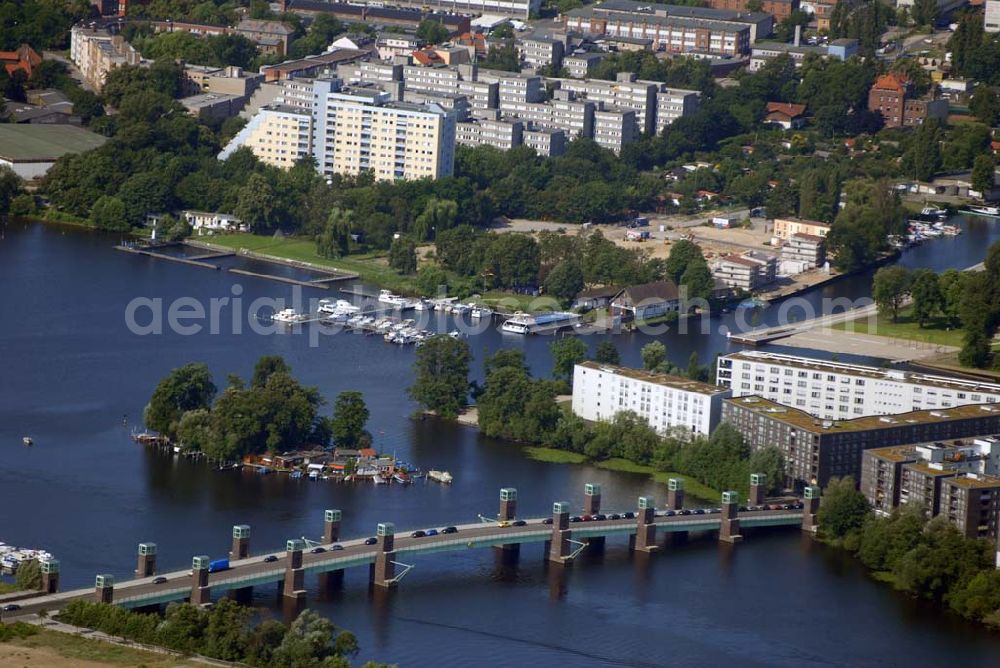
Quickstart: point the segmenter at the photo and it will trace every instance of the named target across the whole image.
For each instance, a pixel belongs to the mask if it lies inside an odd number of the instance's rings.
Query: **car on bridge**
[[[439,531],[436,529],[429,529],[426,531],[426,535],[430,537],[431,536],[435,536],[439,534]],[[448,532],[442,529],[440,533],[448,533]]]
[[[20,610],[21,606],[15,603],[9,603],[11,604],[4,605],[2,609],[5,612],[12,612]]]
[[[329,547],[330,552],[331,551],[340,551],[344,549],[343,545],[338,544],[334,544]]]
[[[373,545],[377,544],[378,540],[376,537],[370,537],[366,539],[365,538],[364,544],[367,545]]]
[[[553,518],[549,517],[543,519],[541,523],[544,525],[549,525],[553,524]]]
[[[317,546],[310,551],[314,554],[319,554],[324,553],[327,551],[325,547]]]
[[[267,555],[263,560],[263,562],[268,563],[272,563],[278,561],[278,557],[275,555]]]
[[[506,528],[511,526],[511,522],[504,520],[497,522],[497,526],[500,528]]]
[[[522,520],[514,520],[516,521],[512,522],[512,526],[517,527],[521,527],[527,525],[526,521]]]
[[[421,530],[416,530],[411,533],[411,537],[414,538],[421,538],[426,536],[427,535],[425,531]]]
[[[153,579],[152,583],[155,584],[164,584],[168,582],[167,578],[163,576],[158,576]]]
[[[453,526],[449,526],[442,529],[440,533],[447,534],[453,534],[458,532],[457,528]]]
[[[629,512],[626,512],[621,516],[625,519],[635,519],[635,513],[631,511],[627,511]]]

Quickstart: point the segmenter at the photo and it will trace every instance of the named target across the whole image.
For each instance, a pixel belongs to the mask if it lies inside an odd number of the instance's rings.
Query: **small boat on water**
[[[22,441],[23,445],[28,446],[32,446],[33,444],[33,440],[32,438],[28,436],[23,436]]]
[[[451,484],[453,480],[452,475],[447,471],[429,470],[427,474],[428,479],[433,480],[442,484]]]
[[[929,205],[923,208],[920,213],[921,216],[937,218],[944,221],[948,216],[948,210]]]
[[[402,308],[407,305],[408,301],[407,299],[401,296],[393,294],[391,291],[382,289],[380,292],[378,298],[378,302],[395,308]]]
[[[970,206],[965,210],[971,213],[988,216],[1000,217],[1000,207],[994,206]]]
[[[279,311],[273,315],[272,319],[276,322],[280,322],[290,324],[301,323],[308,320],[309,316],[306,314],[297,313],[293,308],[287,308]]]
[[[400,471],[396,471],[392,477],[395,481],[401,484],[410,484],[412,481],[410,477],[406,472]]]
[[[474,306],[471,311],[470,315],[472,319],[476,319],[491,318],[493,315],[493,311],[485,306]]]

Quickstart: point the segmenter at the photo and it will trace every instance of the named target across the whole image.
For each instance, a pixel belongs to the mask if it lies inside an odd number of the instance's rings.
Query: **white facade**
[[[988,33],[996,33],[1000,32],[1000,0],[986,0],[985,5],[984,31]]]
[[[210,234],[217,231],[224,231],[229,232],[233,231],[248,232],[250,228],[242,220],[230,214],[214,212],[205,212],[190,210],[182,211],[183,219],[200,235],[206,233]]]
[[[772,401],[797,408],[822,419],[839,420],[875,415],[884,415],[923,410],[941,409],[965,405],[1000,402],[1000,385],[861,365],[840,363],[803,357],[756,351],[745,351],[719,357],[717,383],[731,388],[734,397],[758,395]]]
[[[262,108],[230,141],[217,157],[221,160],[226,160],[236,149],[247,146],[261,162],[283,169],[291,169],[299,159],[311,154],[312,128],[312,115],[293,108],[282,106]]]
[[[728,389],[664,374],[659,374],[587,361],[575,366],[573,388],[572,408],[575,415],[590,421],[610,421],[620,412],[632,411],[647,421],[657,432],[664,433],[679,428],[691,434],[710,435],[721,417],[722,400],[731,394]]]

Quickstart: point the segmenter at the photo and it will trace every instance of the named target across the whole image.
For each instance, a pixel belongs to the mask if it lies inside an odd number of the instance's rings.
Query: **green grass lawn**
[[[613,471],[651,475],[657,483],[665,484],[669,478],[678,478],[683,480],[685,493],[691,496],[710,501],[721,499],[721,492],[699,482],[692,477],[674,472],[667,472],[657,471],[652,467],[639,464],[620,458],[614,458],[596,463],[597,467]]]
[[[38,633],[29,637],[10,641],[8,645],[24,648],[30,653],[34,650],[38,650],[39,654],[33,657],[35,661],[23,658],[24,665],[73,666],[85,661],[111,665],[134,666],[145,666],[149,668],[189,666],[201,665],[193,662],[165,655],[138,650],[101,641],[45,629],[40,629]],[[52,657],[53,653],[63,660]]]
[[[873,324],[866,318],[834,325],[834,329],[923,342],[931,344],[962,347],[963,331],[959,328],[948,329],[946,323],[943,318],[934,318],[922,327],[912,318],[912,309],[907,308],[901,311],[897,321],[893,322],[888,315],[879,314]]]
[[[0,582],[0,594],[6,594],[15,592],[19,590],[15,583]]]
[[[499,305],[513,311],[535,312],[556,310],[560,308],[558,301],[551,297],[526,295],[503,292],[485,292],[477,301],[492,306]]]
[[[381,261],[382,255],[353,255],[349,257],[332,259],[320,256],[316,251],[316,245],[313,240],[300,237],[288,237],[278,238],[248,234],[226,234],[191,239],[198,241],[235,250],[246,249],[251,252],[314,265],[339,271],[358,274],[362,280],[390,289],[411,293],[416,293],[412,277],[403,276],[391,269]]]
[[[551,448],[526,446],[522,450],[526,456],[533,460],[551,463],[557,463],[580,464],[585,463],[589,460],[585,455],[569,451]]]

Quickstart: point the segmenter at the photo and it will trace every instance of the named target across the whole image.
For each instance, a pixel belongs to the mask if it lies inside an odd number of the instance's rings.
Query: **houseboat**
[[[504,322],[501,326],[501,331],[521,335],[553,333],[561,329],[574,327],[579,324],[580,318],[578,314],[563,312],[556,312],[533,314],[518,312]]]

